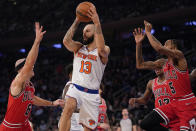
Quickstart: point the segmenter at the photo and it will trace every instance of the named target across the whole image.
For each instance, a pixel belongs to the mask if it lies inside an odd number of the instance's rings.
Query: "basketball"
[[[90,2],[83,2],[79,4],[76,9],[76,15],[78,19],[82,22],[89,22],[92,20],[87,16],[88,10],[91,8],[89,7],[95,6]]]

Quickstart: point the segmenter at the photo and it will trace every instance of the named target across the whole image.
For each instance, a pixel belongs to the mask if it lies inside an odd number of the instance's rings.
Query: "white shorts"
[[[79,124],[79,113],[73,113],[71,119],[71,127],[70,131],[83,131],[84,130],[82,126],[82,125]]]
[[[67,96],[75,98],[77,102],[77,108],[81,109],[80,110],[79,115],[79,123],[93,130],[97,127],[99,111],[99,106],[101,102],[100,95],[98,94],[92,94],[84,92],[81,91],[77,89],[74,85],[70,85],[68,92],[66,94]]]

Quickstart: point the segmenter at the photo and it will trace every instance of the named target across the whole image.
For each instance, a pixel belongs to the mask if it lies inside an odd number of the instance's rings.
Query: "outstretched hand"
[[[53,106],[57,106],[60,105],[61,107],[64,106],[65,101],[62,99],[58,99],[53,102]]]
[[[152,24],[145,20],[144,21],[145,29],[146,33],[151,33],[152,28]]]
[[[41,31],[43,30],[43,26],[40,27],[40,23],[39,22],[35,22],[35,26],[36,38],[35,40],[39,41],[40,43],[43,38],[43,35],[47,32],[45,31]]]
[[[137,98],[130,98],[129,100],[129,104],[134,107],[135,105],[135,99]]]
[[[140,43],[144,40],[145,36],[145,35],[142,28],[135,28],[133,33],[135,40],[136,44]]]

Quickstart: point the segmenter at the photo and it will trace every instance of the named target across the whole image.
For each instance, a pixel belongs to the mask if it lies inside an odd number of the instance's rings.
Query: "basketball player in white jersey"
[[[71,126],[70,131],[82,131],[84,130],[82,126],[82,125],[79,124],[79,109],[76,109],[72,115],[71,120]],[[68,90],[70,85],[71,85],[72,76],[73,66],[74,65],[70,64],[66,66],[66,74],[68,75],[69,79],[69,80],[66,84],[63,91],[62,95],[62,99],[65,99],[66,101],[67,97],[66,94]]]
[[[99,111],[99,105],[101,101],[99,94],[100,85],[104,71],[106,65],[108,61],[108,56],[110,52],[110,47],[106,46],[102,32],[101,26],[98,15],[96,11],[95,7],[91,7],[88,13],[88,17],[92,18],[93,24],[86,25],[83,31],[83,37],[84,43],[82,43],[72,40],[74,34],[80,22],[77,17],[74,22],[66,34],[64,38],[63,42],[66,48],[70,51],[74,53],[73,67],[73,71],[72,82],[66,95],[70,97],[66,101],[64,110],[63,111],[60,122],[60,126],[59,131],[70,131],[70,119],[72,115],[76,108],[80,107],[79,117],[79,121],[83,126],[85,131],[90,131],[94,130],[97,126],[98,117]]]

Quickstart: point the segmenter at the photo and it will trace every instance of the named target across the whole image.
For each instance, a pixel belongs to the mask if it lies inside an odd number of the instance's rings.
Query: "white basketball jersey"
[[[105,66],[101,61],[100,57],[99,57],[97,48],[89,52],[86,45],[84,45],[84,47],[83,45],[75,55],[74,53],[73,68],[72,83],[79,85],[86,88],[91,89],[98,90],[100,86],[100,85],[104,72],[106,64]]]

